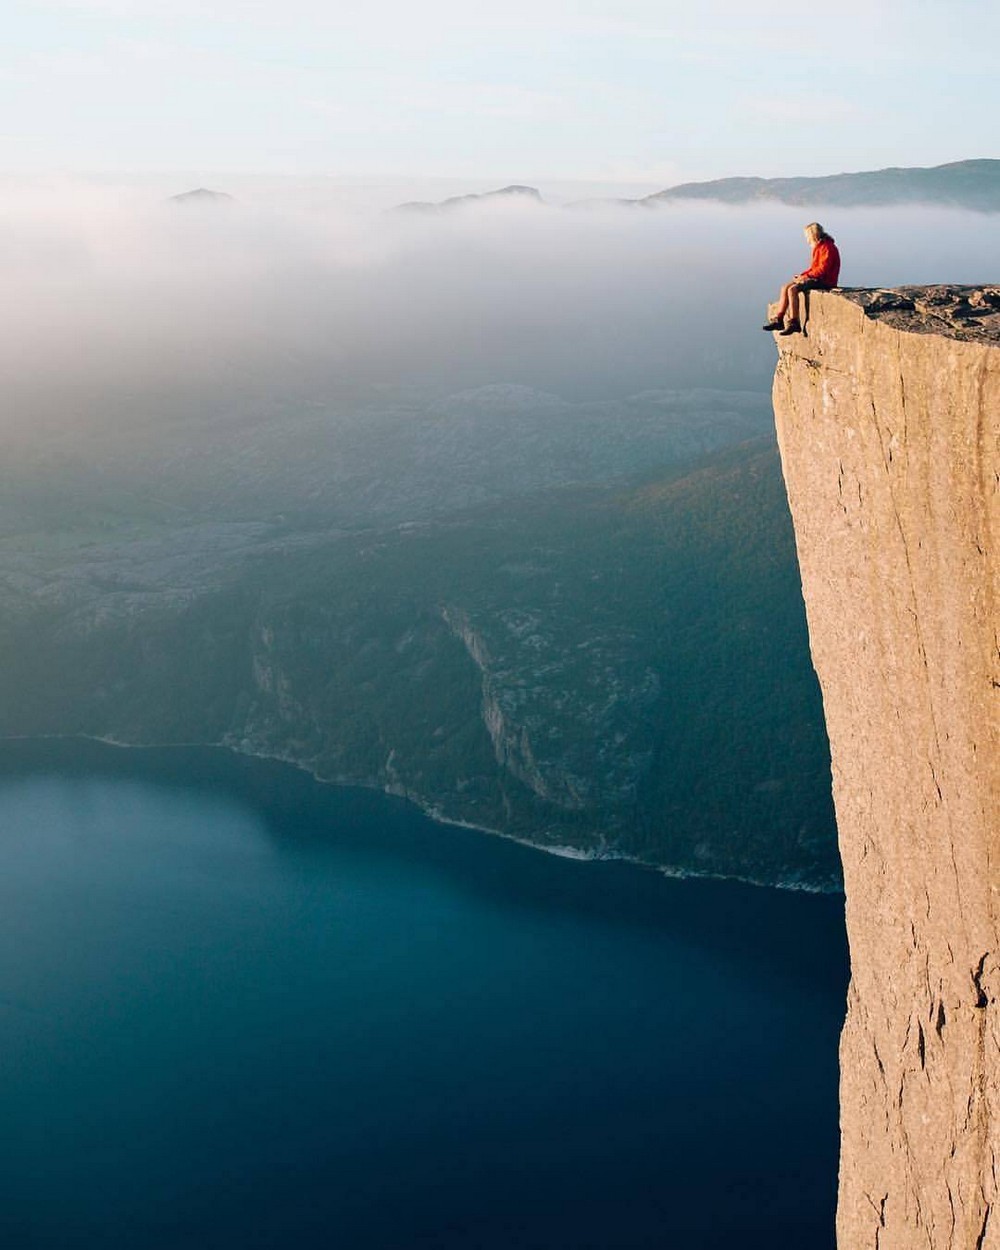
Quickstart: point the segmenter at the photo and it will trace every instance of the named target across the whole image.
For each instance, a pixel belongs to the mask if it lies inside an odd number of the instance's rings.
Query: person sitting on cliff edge
[[[777,307],[772,318],[762,328],[767,331],[777,331],[784,336],[802,332],[799,314],[799,292],[815,289],[828,291],[837,285],[841,265],[840,256],[834,240],[817,221],[804,226],[804,234],[812,249],[811,263],[807,270],[793,278],[782,287]],[[784,322],[786,311],[790,314],[788,322]]]

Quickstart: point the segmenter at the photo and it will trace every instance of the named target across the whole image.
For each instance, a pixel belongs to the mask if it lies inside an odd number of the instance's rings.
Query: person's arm
[[[825,280],[830,253],[829,244],[822,240],[814,246],[809,269],[796,277],[795,281],[820,280]]]

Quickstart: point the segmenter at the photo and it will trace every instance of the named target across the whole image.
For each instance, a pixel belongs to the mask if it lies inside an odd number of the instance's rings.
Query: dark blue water
[[[596,1250],[780,1246],[831,1247],[837,1160],[836,1051],[846,980],[841,900],[718,883],[678,882],[625,866],[564,861],[472,832],[438,826],[381,795],[320,787],[290,769],[208,751],[125,752],[83,743],[15,743],[0,749],[0,1244],[6,1246],[203,1250],[291,1247]]]

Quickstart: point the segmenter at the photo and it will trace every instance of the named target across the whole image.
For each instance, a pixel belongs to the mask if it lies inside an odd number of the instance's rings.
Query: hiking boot
[[[802,333],[802,328],[800,322],[797,320],[793,320],[788,322],[786,326],[779,333],[783,336],[787,336],[796,333]]]
[[[783,320],[771,320],[761,328],[765,331],[781,331],[783,324]]]

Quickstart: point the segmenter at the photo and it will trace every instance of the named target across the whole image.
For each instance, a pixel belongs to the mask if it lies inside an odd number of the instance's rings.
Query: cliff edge
[[[821,684],[832,753],[834,795],[845,878],[852,977],[841,1047],[841,1153],[838,1240],[843,1250],[992,1250],[1000,1249],[1000,933],[1000,764],[998,758],[997,566],[1000,394],[1000,287],[939,287],[812,293],[805,334],[780,338],[773,399],[781,457],[796,535],[813,659]]]

